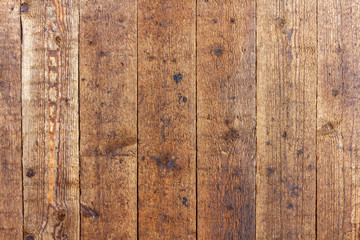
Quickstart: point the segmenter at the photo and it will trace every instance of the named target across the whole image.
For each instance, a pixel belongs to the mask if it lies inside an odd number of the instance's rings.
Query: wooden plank
[[[255,1],[244,1],[210,0],[208,1],[198,1],[197,36],[197,73],[198,119],[197,123],[198,129],[198,171],[198,239],[255,239],[255,140],[256,110],[255,95],[256,91],[255,72]]]
[[[341,1],[328,1],[320,0],[318,4],[319,51],[318,80],[318,109],[317,121],[318,139],[317,143],[318,159],[318,181],[317,219],[318,239],[359,239],[360,233],[360,213],[359,209],[360,199],[360,178],[358,150],[359,146],[360,113],[359,109],[360,83],[360,67],[359,63],[360,53],[358,46],[360,42],[360,7],[359,2],[349,0]]]
[[[80,29],[80,125],[81,133],[80,152],[81,160],[81,239],[137,239],[137,234],[137,47],[136,22],[137,0],[106,0],[102,1],[92,0],[81,0]]]
[[[139,140],[138,165],[138,183],[139,239],[196,239],[196,157],[195,106],[196,102],[195,85],[195,1],[177,0],[157,0],[153,1],[139,0],[138,5],[138,38],[138,104],[138,136]]]
[[[22,224],[22,185],[21,162],[21,62],[21,30],[19,9],[20,5],[18,1],[8,0],[10,1],[1,1],[0,20],[0,134],[1,138],[0,143],[0,213],[0,239],[22,239],[23,235]]]
[[[257,239],[315,239],[316,235],[315,229],[316,181],[316,76],[317,72],[316,1],[307,0],[285,1],[275,1],[257,0],[257,7],[257,160],[256,233]]]
[[[33,0],[22,2],[21,7],[23,37],[22,54],[22,76],[23,156],[24,212],[24,238],[29,239],[79,239],[79,182],[78,131],[78,5],[76,1],[67,1],[57,0],[51,1]]]

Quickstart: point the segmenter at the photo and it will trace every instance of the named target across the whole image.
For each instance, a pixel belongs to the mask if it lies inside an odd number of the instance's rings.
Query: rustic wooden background
[[[359,100],[360,92],[360,0],[60,0],[0,0],[0,215],[0,240],[72,239],[155,239],[230,239],[360,239],[360,163],[358,154],[360,122]]]

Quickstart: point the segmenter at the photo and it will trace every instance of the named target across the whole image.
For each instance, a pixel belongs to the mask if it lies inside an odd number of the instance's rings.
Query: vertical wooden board
[[[22,191],[21,156],[21,67],[20,63],[21,59],[21,30],[19,9],[20,3],[12,0],[10,1],[1,1],[0,20],[0,134],[1,138],[0,143],[0,218],[0,239],[22,239],[23,232],[22,229]]]
[[[78,129],[78,5],[76,1],[52,1],[32,0],[22,2],[21,8],[23,36],[22,53],[22,106],[23,162],[24,206],[24,235],[26,239],[79,239],[79,186]]]
[[[256,91],[255,72],[255,1],[245,1],[210,0],[206,1],[198,1],[197,34],[197,91],[198,103],[197,107],[198,167],[197,171],[198,187],[198,239],[255,239],[255,135],[256,115],[255,95]]]
[[[316,107],[317,55],[316,1],[307,0],[285,1],[275,1],[257,0],[257,176],[256,233],[257,239],[315,239],[316,235],[315,219],[316,213]]]
[[[195,106],[196,102],[195,81],[195,1],[175,0],[157,0],[153,1],[139,0],[138,5],[138,57],[138,131],[139,145],[138,162],[139,166],[138,183],[139,239],[196,239],[196,234],[196,159]]]
[[[137,239],[137,54],[136,20],[137,0],[106,0],[102,1],[94,0],[82,0],[80,10],[80,118],[80,122],[81,192],[81,239]]]
[[[360,92],[359,65],[360,51],[357,47],[360,43],[359,29],[360,19],[360,7],[359,2],[350,0],[342,1],[329,1],[319,0],[318,5],[318,40],[319,57],[318,74],[318,113],[317,124],[318,178],[317,223],[318,239],[359,239],[360,233],[360,184],[359,157],[358,157],[360,121],[359,100]]]

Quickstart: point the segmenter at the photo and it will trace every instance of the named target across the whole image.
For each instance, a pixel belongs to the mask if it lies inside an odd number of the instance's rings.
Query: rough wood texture
[[[76,1],[51,1],[33,0],[28,2],[22,1],[21,8],[23,34],[22,56],[23,143],[24,211],[24,235],[26,239],[79,239],[79,193],[78,120],[78,6]]]
[[[285,1],[274,1],[258,0],[257,5],[257,178],[256,233],[257,239],[315,239],[316,171],[316,78],[317,71],[316,2],[309,0]]]
[[[22,239],[23,234],[22,225],[22,186],[21,163],[21,67],[21,32],[19,8],[19,2],[10,0],[8,1],[1,1],[0,18],[0,137],[0,224],[0,239]]]
[[[137,234],[137,94],[137,58],[136,15],[137,9],[136,0],[106,0],[102,1],[94,0],[81,0],[80,45],[80,92],[81,166],[81,239],[137,239]]]
[[[318,47],[319,51],[318,80],[318,105],[317,126],[318,136],[317,140],[318,160],[318,206],[317,221],[318,239],[359,239],[360,233],[360,211],[359,207],[360,201],[360,176],[358,151],[359,145],[360,113],[359,109],[360,81],[359,77],[360,71],[359,66],[360,51],[358,47],[360,43],[359,29],[360,19],[360,7],[359,2],[350,0],[342,1],[329,1],[319,0],[318,5],[318,22],[319,36]]]
[[[139,150],[138,159],[139,169],[138,183],[139,239],[196,239],[196,157],[195,106],[196,102],[195,93],[195,1],[179,0],[159,0],[153,1],[139,0],[138,17],[139,24],[138,35],[138,54],[139,58],[138,73],[138,126]]]
[[[197,108],[198,120],[198,149],[198,187],[198,239],[255,239],[255,126],[256,122],[255,115],[256,111],[255,98],[256,89],[255,76],[255,1],[222,1],[198,1],[197,33],[197,88],[198,104]]]

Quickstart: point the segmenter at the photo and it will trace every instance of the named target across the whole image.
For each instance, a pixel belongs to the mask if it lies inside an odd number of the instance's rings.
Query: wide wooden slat
[[[331,1],[319,0],[318,5],[319,50],[318,75],[318,108],[317,123],[318,137],[317,141],[318,161],[318,170],[317,231],[318,239],[359,239],[360,233],[360,178],[358,150],[359,146],[360,112],[359,106],[360,86],[360,66],[359,62],[360,56],[360,51],[358,47],[360,43],[359,27],[360,21],[360,2],[348,0],[341,0]]]
[[[181,0],[157,0],[153,1],[139,0],[138,5],[138,62],[138,133],[139,143],[138,162],[139,166],[138,183],[139,239],[196,239],[196,234],[196,157],[195,106],[196,102],[195,85],[195,1]]]
[[[28,2],[23,0],[21,7],[23,37],[22,54],[22,110],[23,120],[22,124],[23,144],[24,224],[24,235],[26,239],[79,239],[79,197],[78,116],[78,5],[76,0],[65,1],[61,0],[47,1],[33,0]]]
[[[80,144],[81,170],[81,239],[137,239],[137,72],[137,56],[136,15],[137,9],[136,0],[106,0],[102,1],[94,0],[81,0],[80,33],[80,120],[81,140]]]
[[[256,115],[255,95],[256,91],[255,72],[255,1],[229,1],[225,0],[215,1],[198,1],[197,36],[197,92],[198,102],[197,111],[198,119],[197,123],[198,161],[197,177],[198,181],[198,239],[255,239],[255,135]]]
[[[20,5],[18,1],[11,0],[7,1],[1,1],[0,18],[0,137],[0,213],[0,239],[22,239],[23,234],[22,223],[22,185],[21,162],[21,60],[21,30],[19,9]]]
[[[316,77],[317,72],[316,1],[309,0],[281,1],[275,1],[257,0],[257,176],[256,233],[257,239],[315,239],[316,171]]]

